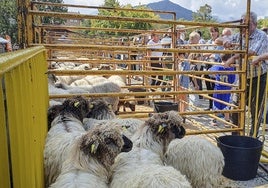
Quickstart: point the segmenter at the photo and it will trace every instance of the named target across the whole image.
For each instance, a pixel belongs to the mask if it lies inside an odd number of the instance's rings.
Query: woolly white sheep
[[[121,152],[128,152],[132,147],[132,142],[124,136],[122,138],[121,130],[119,130],[117,126],[100,126],[91,130],[76,140],[72,146],[72,148],[68,154],[67,158],[62,167],[61,173],[58,177],[55,183],[50,186],[52,188],[61,188],[65,187],[72,188],[108,188],[111,173],[110,172],[110,168],[113,163],[116,156]]]
[[[181,126],[183,119],[174,111],[155,114],[146,121],[134,135],[132,139],[134,145],[132,150],[128,153],[123,153],[118,155],[113,166],[113,174],[110,186],[112,188],[126,188],[124,187],[132,188],[136,187],[145,188],[172,187],[176,188],[183,187],[187,188],[191,187],[190,183],[187,180],[181,173],[172,167],[164,166],[163,161],[164,153],[169,143],[176,138],[182,138],[185,134],[185,129]]]
[[[46,187],[55,181],[57,177],[60,173],[61,166],[65,158],[67,153],[69,153],[69,147],[75,139],[85,132],[85,130],[82,123],[83,119],[87,115],[88,111],[88,101],[84,98],[78,95],[77,97],[66,99],[62,105],[58,105],[50,108],[48,114],[48,122],[51,127],[48,132],[46,137],[46,141],[44,151],[44,159],[45,177]]]
[[[57,87],[59,87],[63,89],[68,90],[68,92],[73,94],[82,93],[117,93],[121,92],[121,88],[116,84],[112,82],[108,81],[100,83],[99,83],[95,85],[81,86],[71,86],[62,83],[57,85]],[[113,107],[113,111],[116,112],[118,107],[119,99],[119,97],[101,97],[104,98],[110,105],[111,103]]]
[[[99,126],[105,124],[109,122],[111,123],[115,123],[123,127],[123,132],[128,138],[132,138],[132,137],[139,128],[140,127],[144,124],[144,121],[139,119],[133,118],[126,118],[122,119],[118,118],[104,119],[100,120],[91,118],[84,118],[84,122],[83,120],[85,130],[88,130],[94,127]]]
[[[81,79],[75,81],[70,84],[72,86],[82,86],[95,85],[99,83],[101,83],[107,81],[108,81],[107,78],[100,76],[93,75],[89,75]]]
[[[224,166],[224,158],[222,153],[220,149],[215,145],[206,139],[199,136],[188,136],[181,139],[175,139],[169,144],[168,149],[165,155],[165,161],[167,165],[170,165],[179,170],[182,174],[186,175],[192,186],[198,188],[202,187],[209,188],[219,187],[221,178],[222,171]]]

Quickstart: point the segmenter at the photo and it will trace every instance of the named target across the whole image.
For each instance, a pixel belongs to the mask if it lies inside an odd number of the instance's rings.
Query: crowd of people
[[[267,72],[268,48],[268,39],[267,32],[257,28],[257,14],[250,11],[249,20],[246,20],[246,13],[241,16],[242,24],[249,23],[249,31],[248,29],[249,38],[247,72],[246,104],[251,104],[250,112],[252,120],[250,134],[251,136],[258,131],[261,121],[260,116],[262,116],[265,97],[265,92]],[[221,30],[217,27],[209,27],[210,39],[204,40],[202,36],[202,32],[199,30],[192,31],[189,35],[189,40],[185,40],[185,28],[181,25],[177,27],[176,40],[176,47],[185,46],[189,49],[228,50],[238,48],[233,44],[242,44],[242,49],[245,49],[246,29],[241,29],[242,34],[234,29],[224,28]],[[178,70],[183,71],[191,70],[200,71],[235,71],[233,64],[238,64],[240,58],[245,58],[240,54],[228,54],[206,53],[180,53],[177,55],[178,65]],[[204,84],[207,90],[231,90],[232,88],[220,83],[239,84],[239,76],[234,74],[206,74],[204,75],[197,75],[191,76],[183,75],[179,75],[178,88],[182,90],[202,90]],[[239,104],[239,97],[235,97],[238,101],[232,101],[232,95],[224,93],[222,94],[209,94],[209,105],[206,110],[227,110],[231,107],[213,99],[215,98],[225,102]],[[190,106],[198,106],[199,100],[203,100],[203,96],[195,94],[195,95],[190,94],[188,97],[180,95],[178,100],[185,100],[189,99]],[[153,67],[158,68],[162,68],[160,56],[164,55],[158,51],[157,52],[151,51],[150,54],[146,54],[151,57],[151,61],[157,61],[150,64]],[[226,121],[232,121],[235,125],[239,125],[239,113],[234,113],[230,115],[226,113],[221,115],[223,115]],[[160,37],[154,33],[147,45],[152,45],[153,43],[154,48],[162,48]],[[180,111],[184,111],[191,108],[186,105],[186,103],[182,103],[180,106]],[[160,81],[155,81],[155,75],[152,80],[152,85],[160,85]],[[261,68],[260,77],[260,82],[258,85],[258,69]],[[204,63],[204,61],[212,62],[214,63]],[[162,76],[158,76],[158,79],[161,80]],[[256,57],[252,62],[252,56]],[[198,80],[198,76],[204,77]],[[197,63],[192,60],[201,61]],[[215,120],[211,123],[216,124]],[[215,66],[215,62],[220,64],[216,65]],[[169,41],[171,41],[170,37],[169,35]],[[210,80],[216,80],[215,82]]]

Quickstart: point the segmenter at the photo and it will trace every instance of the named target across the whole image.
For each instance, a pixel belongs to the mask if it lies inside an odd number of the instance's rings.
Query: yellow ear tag
[[[108,105],[109,109],[112,109],[112,105],[110,104]]]
[[[95,148],[95,144],[92,144],[91,147],[91,153],[95,153],[96,152]]]
[[[122,126],[123,131],[126,131],[127,130],[126,126]]]
[[[162,125],[159,125],[158,132],[158,133],[162,133],[164,129]]]
[[[79,102],[75,102],[74,105],[74,107],[78,107],[80,103]]]
[[[89,108],[91,109],[95,106],[93,104],[90,104]]]

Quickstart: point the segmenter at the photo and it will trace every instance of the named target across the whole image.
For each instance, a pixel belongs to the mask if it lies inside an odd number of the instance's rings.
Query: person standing
[[[8,41],[6,45],[6,50],[7,52],[11,52],[12,51],[12,47],[11,38],[10,36],[6,34],[5,37],[6,40]]]
[[[191,49],[196,50],[200,49],[198,45],[199,44],[200,36],[196,31],[194,31],[189,34],[189,39],[188,44]],[[197,76],[195,77],[190,77],[189,91],[190,90],[202,90],[202,88],[200,88],[200,84],[197,83],[201,82],[201,79],[195,78],[197,77],[201,77],[201,75],[195,75]],[[194,106],[196,107],[200,107],[201,103],[200,105],[199,95],[197,94],[189,94],[189,104]],[[192,60],[200,60],[202,59],[202,55],[199,53],[190,53],[187,58],[187,59]],[[195,71],[200,71],[201,65],[201,63],[197,62],[199,63],[190,63],[190,70]],[[190,108],[190,110],[195,110],[195,108]]]
[[[251,123],[250,136],[253,136],[255,127],[256,126],[257,133],[254,135],[257,136],[259,127],[261,123],[259,119],[259,113],[262,113],[262,102],[264,99],[265,95],[263,95],[266,86],[267,68],[266,62],[262,60],[260,61],[254,61],[248,60],[247,65],[247,77],[246,100],[246,104],[251,104],[251,110],[250,108],[251,118]],[[242,14],[242,24],[249,23],[249,26],[248,32],[249,36],[248,56],[260,56],[268,52],[268,38],[266,33],[257,28],[257,14],[254,12],[249,12],[249,22],[247,22],[246,18],[246,14]],[[232,36],[231,40],[227,40],[223,41],[224,48],[228,48],[232,47],[232,43],[239,43],[241,39],[240,34],[239,32]],[[225,66],[228,67],[232,64],[235,64],[236,60],[240,58],[240,54],[235,54],[225,62]],[[245,38],[246,31],[245,27],[242,31],[242,47],[245,47]],[[237,112],[232,114],[233,123],[238,125],[238,116]],[[261,69],[261,73],[260,77],[259,88],[258,88],[258,71],[259,67]],[[257,122],[254,121],[256,116]],[[251,82],[250,78],[252,78],[252,85]],[[257,96],[257,92],[260,94]],[[258,105],[257,102],[257,97],[258,99]],[[251,95],[248,94],[251,93]]]
[[[177,25],[176,28],[176,47],[177,47],[179,46],[187,43],[185,40],[185,26],[183,25]]]
[[[0,53],[2,53],[6,52],[6,46],[9,41],[0,36]]]
[[[179,74],[178,77],[178,82],[179,86],[178,87],[180,91],[184,91],[188,90],[190,81],[189,76],[184,74]],[[181,71],[189,71],[190,69],[190,63],[188,61],[182,60],[186,58],[184,53],[179,53],[178,56],[178,70]],[[184,112],[186,111],[188,107],[187,102],[188,104],[188,94],[183,94],[183,93],[178,95],[179,103],[179,110],[180,112]]]
[[[223,83],[233,84],[235,80],[235,75],[233,74],[224,74],[216,73],[218,74],[209,75],[212,77],[218,82],[215,83],[214,90],[214,91],[221,90],[230,90],[233,88],[230,86],[222,84]],[[231,103],[231,93],[219,93],[215,92],[214,94],[213,92],[213,98],[219,99],[214,101],[213,102],[213,110],[230,110],[230,106],[227,105],[221,102],[219,102],[219,100],[227,103]],[[223,63],[230,57],[230,54],[223,54],[221,58],[222,59],[222,63],[218,65],[213,65],[210,69],[209,67],[209,71],[227,71],[227,72],[236,70],[233,68],[235,67],[224,67]],[[224,113],[224,117],[225,121],[230,121],[230,114],[228,113]],[[213,126],[217,125],[216,123],[216,119],[213,119],[211,123]]]
[[[162,47],[162,45],[160,41],[159,35],[155,33],[152,33],[151,35],[151,39],[148,41],[147,46],[150,50],[148,50],[147,56],[149,57],[152,62],[150,64],[152,68],[152,70],[158,70],[162,69],[162,64],[160,61],[163,54],[163,52],[158,51],[154,51],[154,49],[161,49]],[[157,75],[153,75],[151,76],[152,78],[151,84],[152,86],[156,85],[160,85],[161,83],[160,79],[161,80],[163,80],[163,76],[161,75],[155,76]]]

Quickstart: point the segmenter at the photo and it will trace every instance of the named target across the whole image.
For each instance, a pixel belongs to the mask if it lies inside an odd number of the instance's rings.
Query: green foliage
[[[39,11],[43,11],[56,12],[68,12],[68,8],[59,6],[40,5],[37,6],[37,7]],[[67,21],[65,19],[50,17],[43,17],[42,19],[42,23],[47,24],[63,24]],[[60,3],[64,3],[63,0],[38,0],[36,1],[43,2]]]
[[[133,29],[146,30],[151,29],[154,27],[151,23],[139,22],[113,21],[115,20],[92,20],[91,22],[91,26],[94,27],[106,28],[125,29]],[[141,18],[147,18],[156,19],[159,17],[153,13],[140,11],[132,11],[112,10],[99,10],[98,16],[99,15],[103,16],[120,17]],[[124,6],[121,6],[117,0],[105,0],[105,2],[103,6],[108,7],[117,8],[138,9],[145,10],[148,9],[144,6],[140,5],[134,8],[129,4]],[[100,31],[96,33],[103,35],[105,34],[117,36],[125,36],[131,35],[135,34],[133,33],[108,32]]]
[[[214,22],[218,21],[212,16],[212,7],[210,5],[206,4],[204,6],[200,6],[199,10],[196,11],[198,12],[194,12],[193,15],[193,21],[196,22]],[[202,33],[202,38],[206,39],[204,40],[208,40],[210,39],[210,35],[209,28],[201,28],[199,29]]]
[[[266,27],[268,27],[268,18],[264,18],[266,19],[259,19],[258,22],[258,28],[261,28],[259,29]]]
[[[13,43],[16,42],[17,38],[17,7],[16,2],[15,0],[9,1],[11,0],[1,0],[0,7],[0,13],[1,11],[0,18],[0,33],[3,38],[4,36],[2,35],[7,34],[10,36]]]
[[[200,6],[199,10],[196,11],[198,12],[194,12],[193,15],[193,21],[200,22],[213,22],[217,21],[212,17],[212,7],[210,5],[206,4],[204,6]]]

